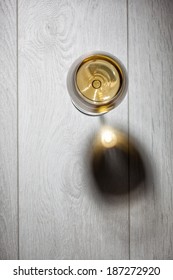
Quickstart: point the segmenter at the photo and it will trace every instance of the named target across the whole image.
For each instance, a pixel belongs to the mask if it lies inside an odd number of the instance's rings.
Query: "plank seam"
[[[128,99],[127,103],[128,109],[127,107],[128,115],[128,223],[129,229],[128,227],[129,235],[129,259],[131,259],[130,250],[131,252],[130,235],[130,155],[129,151],[130,133],[130,129],[129,112],[129,88],[128,91]],[[129,2],[130,1],[126,0],[127,18],[127,65],[128,81],[129,79]]]
[[[17,104],[17,223],[18,241],[17,239],[18,247],[18,259],[20,259],[20,246],[19,229],[19,94],[18,90],[19,86],[18,67],[18,0],[16,0],[16,86]]]

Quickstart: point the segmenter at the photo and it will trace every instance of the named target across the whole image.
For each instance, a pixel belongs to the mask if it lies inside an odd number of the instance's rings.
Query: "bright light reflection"
[[[109,128],[103,128],[102,132],[101,133],[101,141],[103,145],[103,146],[108,147],[112,147],[116,144],[117,140],[116,134],[115,131],[108,127]]]

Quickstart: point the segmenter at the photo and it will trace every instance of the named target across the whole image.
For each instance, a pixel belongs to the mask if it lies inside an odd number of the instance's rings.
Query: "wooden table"
[[[109,0],[105,1],[57,0],[0,0],[0,259],[157,259],[173,259],[173,88],[173,0]],[[129,87],[127,97],[118,108],[105,115],[104,120],[107,124],[124,131],[129,139],[137,144],[145,170],[145,176],[134,189],[133,181],[141,172],[140,163],[127,155],[128,171],[124,179],[128,191],[122,194],[105,195],[97,187],[90,168],[89,151],[92,146],[94,134],[98,132],[102,124],[102,118],[85,116],[76,110],[71,103],[66,87],[66,76],[71,63],[82,54],[97,50],[106,51],[118,57],[128,69]]]

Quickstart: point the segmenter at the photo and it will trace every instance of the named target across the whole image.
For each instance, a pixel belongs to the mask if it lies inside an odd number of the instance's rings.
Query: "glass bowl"
[[[125,68],[123,64],[114,56],[106,52],[100,52],[96,52],[90,53],[79,57],[72,65],[69,70],[67,77],[67,88],[73,104],[78,110],[85,114],[94,116],[104,114],[108,112],[116,107],[121,103],[125,96],[127,91],[127,73]]]

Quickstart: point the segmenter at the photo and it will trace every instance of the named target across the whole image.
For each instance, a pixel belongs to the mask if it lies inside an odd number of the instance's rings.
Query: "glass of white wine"
[[[67,86],[73,105],[80,111],[85,114],[90,115],[100,115],[104,114],[108,112],[114,108],[119,105],[124,98],[126,94],[127,90],[127,75],[126,70],[123,64],[114,56],[108,53],[104,52],[95,52],[79,57],[72,65],[69,70],[67,78]]]

